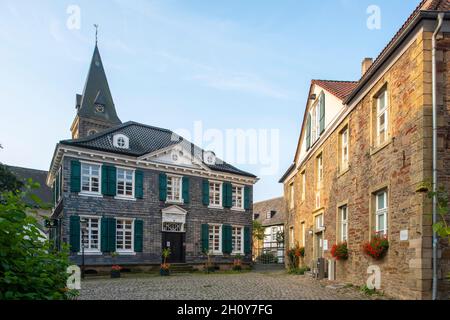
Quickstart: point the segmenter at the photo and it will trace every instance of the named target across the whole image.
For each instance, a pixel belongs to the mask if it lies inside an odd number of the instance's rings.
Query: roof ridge
[[[334,80],[318,79],[312,79],[312,81],[316,81],[329,82],[348,83],[357,83],[360,81],[356,80]]]
[[[283,196],[279,196],[277,197],[271,198],[257,202],[254,202],[254,205],[262,203],[271,201],[280,199],[284,199],[284,197]]]

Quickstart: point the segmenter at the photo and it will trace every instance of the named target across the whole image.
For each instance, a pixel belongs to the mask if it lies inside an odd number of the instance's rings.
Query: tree
[[[24,191],[17,192],[9,191],[1,195],[2,199],[0,205],[0,300],[11,299],[30,299],[37,300],[60,299],[68,298],[73,292],[66,289],[67,275],[66,271],[69,264],[67,245],[60,251],[56,251],[47,239],[42,236],[39,230],[38,223],[35,217],[36,212],[32,207],[39,208],[42,203],[30,190],[39,188],[39,183],[32,183],[30,179],[25,185]],[[31,206],[25,199],[31,199],[36,203]]]
[[[259,221],[255,220],[253,220],[253,232],[252,234],[254,239],[261,241],[264,240],[265,233],[265,229]]]
[[[17,192],[23,187],[23,183],[11,172],[7,166],[0,163],[0,193],[11,191],[12,192]]]

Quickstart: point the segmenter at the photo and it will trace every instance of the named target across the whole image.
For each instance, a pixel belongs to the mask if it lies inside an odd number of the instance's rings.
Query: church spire
[[[99,51],[97,43],[97,33],[98,27],[96,24],[96,42],[88,74],[82,95],[77,95],[77,115],[71,129],[73,138],[80,138],[88,135],[111,127],[122,123],[117,115],[115,107]]]

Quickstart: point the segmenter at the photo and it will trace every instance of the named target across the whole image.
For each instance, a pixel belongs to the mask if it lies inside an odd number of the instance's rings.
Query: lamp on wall
[[[311,237],[313,235],[313,231],[311,228],[308,232]]]

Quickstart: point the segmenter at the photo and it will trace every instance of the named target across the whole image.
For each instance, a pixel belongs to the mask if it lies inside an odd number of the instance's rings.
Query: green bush
[[[66,245],[59,252],[54,249],[48,240],[41,235],[37,221],[30,205],[24,199],[31,199],[36,203],[35,208],[43,205],[41,200],[31,193],[32,189],[39,188],[39,184],[34,183],[30,180],[26,185],[24,192],[10,191],[2,193],[0,199],[0,300],[12,299],[16,300],[21,299],[46,300],[53,299],[71,299],[78,294],[65,288],[68,275],[66,271],[69,265],[68,252]]]

